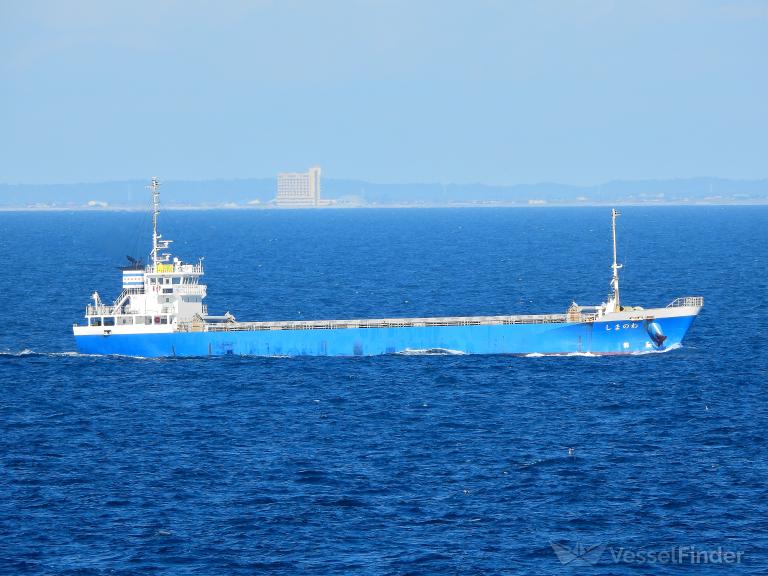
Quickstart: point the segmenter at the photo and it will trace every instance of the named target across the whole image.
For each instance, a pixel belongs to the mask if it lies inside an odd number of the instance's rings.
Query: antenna
[[[612,210],[612,223],[613,245],[613,274],[611,284],[613,289],[614,311],[621,311],[620,303],[619,282],[618,270],[623,266],[617,263],[617,253],[616,230],[616,218],[622,214],[614,208]]]
[[[158,231],[159,199],[160,195],[159,190],[159,180],[154,176],[149,187],[152,193],[153,207],[153,238],[152,259],[153,271],[157,271],[158,255],[158,241],[160,237]]]

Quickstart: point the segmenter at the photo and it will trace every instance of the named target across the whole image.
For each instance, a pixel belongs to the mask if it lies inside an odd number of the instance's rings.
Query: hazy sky
[[[199,1],[0,1],[0,182],[47,183],[143,178],[184,179],[263,177],[320,163],[326,176],[389,182],[421,181],[511,184],[544,181],[584,184],[620,179],[708,176],[763,179],[768,173],[768,1],[602,1],[522,2],[497,0]]]

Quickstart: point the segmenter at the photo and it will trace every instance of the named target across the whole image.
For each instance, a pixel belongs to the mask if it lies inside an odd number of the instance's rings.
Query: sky
[[[326,177],[388,182],[484,183],[501,185],[546,182],[589,185],[616,179],[679,178],[702,176],[743,179],[768,178],[768,0],[535,1],[493,0],[299,0],[205,1],[0,0],[0,183],[66,183],[149,178],[154,175],[166,179],[261,178],[320,164]]]

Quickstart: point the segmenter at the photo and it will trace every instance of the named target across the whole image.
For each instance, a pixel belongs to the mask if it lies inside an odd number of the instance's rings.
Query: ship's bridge
[[[157,292],[169,294],[186,295],[199,293],[199,287],[205,288],[199,284],[200,277],[204,274],[202,261],[196,264],[184,264],[176,258],[172,262],[147,266],[143,273],[143,279],[142,286],[145,292]],[[124,288],[128,288],[124,281]]]
[[[144,281],[145,309],[171,316],[168,321],[187,320],[198,314],[203,314],[207,313],[202,302],[206,295],[207,287],[199,282],[204,273],[202,261],[195,264],[185,264],[175,257],[172,262],[158,263],[152,266],[148,266],[144,275]]]

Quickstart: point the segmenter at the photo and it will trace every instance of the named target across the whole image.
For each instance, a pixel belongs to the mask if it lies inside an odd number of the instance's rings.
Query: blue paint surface
[[[573,353],[620,354],[665,351],[680,345],[694,316],[684,316],[655,320],[667,337],[662,346],[646,347],[650,339],[645,322],[493,325],[483,326],[447,326],[343,329],[325,330],[277,330],[139,335],[77,336],[78,351],[88,354],[114,354],[149,357],[170,356],[200,356],[229,354],[263,356],[366,356],[418,351],[442,350],[447,352],[470,354],[564,354]]]
[[[767,319],[762,303],[767,287],[768,209],[752,208],[626,208],[620,222],[619,254],[624,263],[623,298],[626,305],[662,305],[685,293],[705,296],[706,304],[680,349],[664,354],[601,357],[417,356],[265,358],[233,354],[216,357],[147,359],[76,355],[71,329],[91,291],[117,295],[124,254],[141,255],[147,244],[145,215],[133,213],[0,213],[0,261],[8,264],[0,285],[0,529],[0,574],[405,574],[722,573],[763,574],[768,561],[766,480],[768,476]],[[584,305],[604,299],[610,273],[610,230],[604,209],[278,212],[167,212],[162,215],[166,235],[184,258],[206,255],[211,313],[229,311],[252,320],[364,317],[478,315],[565,310],[572,299]],[[616,564],[606,548],[598,568],[563,568],[549,542],[659,551],[677,546],[744,551],[743,563],[732,571],[717,565],[688,568]]]

